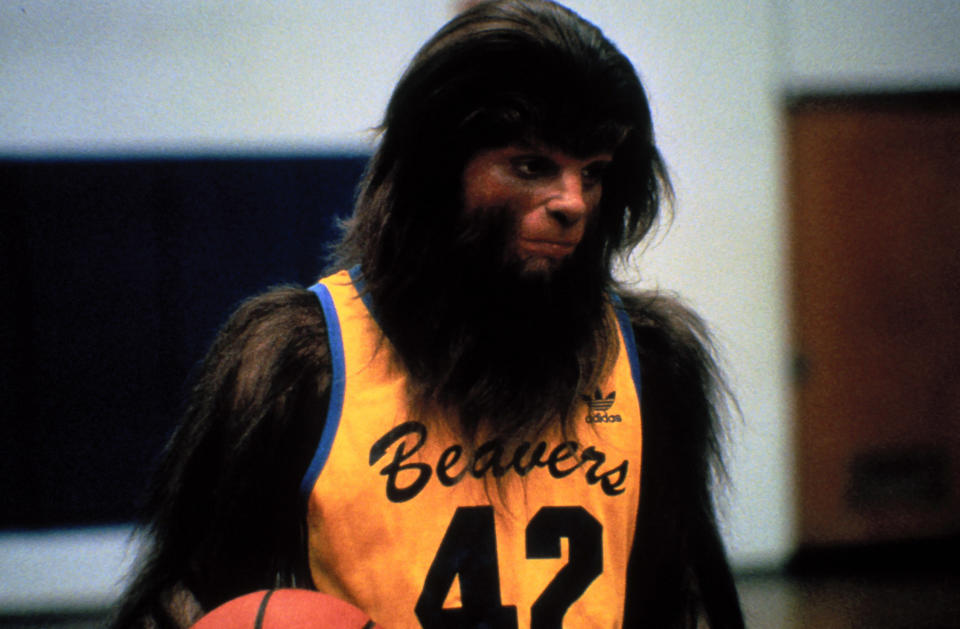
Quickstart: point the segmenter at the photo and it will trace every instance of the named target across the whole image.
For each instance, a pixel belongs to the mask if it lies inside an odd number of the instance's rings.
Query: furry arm
[[[200,614],[238,595],[263,588],[309,586],[303,525],[306,516],[297,489],[320,435],[329,397],[330,359],[323,316],[314,294],[301,289],[279,288],[248,300],[238,308],[219,332],[196,377],[187,408],[159,463],[142,522],[149,543],[138,565],[138,574],[122,600],[115,627],[188,627]]]

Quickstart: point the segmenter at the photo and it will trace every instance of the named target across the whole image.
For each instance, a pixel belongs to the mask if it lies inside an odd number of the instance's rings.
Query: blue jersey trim
[[[318,297],[325,316],[332,366],[332,377],[329,404],[324,426],[318,446],[300,485],[300,492],[304,499],[308,498],[328,458],[338,429],[343,407],[345,384],[345,370],[343,340],[337,312],[331,296],[327,288],[319,283],[310,288]]]
[[[626,345],[625,350],[627,353],[638,400],[642,404],[642,399],[641,395],[642,391],[642,377],[633,326],[629,314],[626,310],[620,297],[611,291],[610,295],[614,304],[616,314],[624,341]]]

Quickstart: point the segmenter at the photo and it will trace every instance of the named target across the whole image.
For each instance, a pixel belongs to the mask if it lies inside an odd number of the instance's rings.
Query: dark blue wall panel
[[[182,407],[189,374],[229,312],[243,298],[279,283],[310,284],[325,267],[327,246],[337,237],[336,220],[348,215],[366,158],[361,156],[189,159],[8,160],[0,162],[0,505],[0,528],[26,528],[118,522],[132,518],[153,464]]]

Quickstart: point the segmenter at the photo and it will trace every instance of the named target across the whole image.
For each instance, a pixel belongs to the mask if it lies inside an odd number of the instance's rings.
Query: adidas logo
[[[621,415],[616,414],[608,414],[607,412],[614,404],[616,397],[616,392],[612,391],[608,395],[604,396],[598,388],[593,395],[582,394],[581,398],[587,403],[589,409],[585,420],[587,424],[602,423],[617,423],[622,421]]]

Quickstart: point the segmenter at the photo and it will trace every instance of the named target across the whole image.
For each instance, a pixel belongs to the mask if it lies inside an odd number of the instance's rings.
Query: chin
[[[561,266],[562,266],[563,260],[545,257],[529,257],[521,260],[521,269],[524,274],[530,274],[534,275],[541,274],[548,274],[553,272]]]
[[[541,258],[537,257],[522,260],[518,265],[518,276],[521,280],[538,283],[549,282],[555,278],[564,265],[564,261],[551,258]]]
[[[550,275],[571,263],[571,256],[553,256],[530,254],[517,256],[517,262],[522,275]]]

